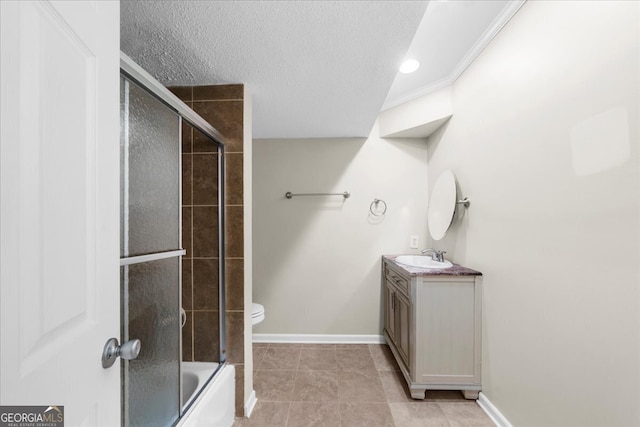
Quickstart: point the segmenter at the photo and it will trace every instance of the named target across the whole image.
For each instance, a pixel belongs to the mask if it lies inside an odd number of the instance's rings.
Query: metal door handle
[[[106,343],[103,350],[102,359],[102,365],[105,369],[110,367],[114,364],[117,357],[120,357],[127,360],[133,360],[139,355],[141,348],[141,342],[139,339],[135,339],[128,341],[120,346],[117,338],[110,338]]]
[[[180,308],[181,323],[181,327],[184,327],[186,323],[187,319],[186,310],[185,312],[184,308]]]

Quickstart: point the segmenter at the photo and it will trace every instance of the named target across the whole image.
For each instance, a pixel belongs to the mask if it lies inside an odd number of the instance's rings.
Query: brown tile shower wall
[[[183,181],[183,246],[187,252],[183,260],[183,307],[187,313],[187,321],[183,329],[183,361],[217,361],[218,335],[218,299],[217,200],[218,183],[217,178],[217,148],[196,130],[186,125],[183,129],[182,149]],[[244,289],[243,204],[243,85],[219,85],[194,87],[174,87],[169,89],[226,137],[226,169],[225,180],[226,216],[225,279],[226,308],[225,306],[227,360],[236,366],[236,416],[243,416],[244,391]]]

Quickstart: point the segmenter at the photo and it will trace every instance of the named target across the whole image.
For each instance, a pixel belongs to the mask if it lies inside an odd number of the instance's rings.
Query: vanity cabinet
[[[393,342],[399,355],[406,366],[409,366],[409,336],[410,330],[409,326],[410,320],[410,303],[408,298],[387,282],[385,286],[385,303],[387,307],[385,314],[385,330],[388,331],[389,337]]]
[[[409,386],[412,398],[424,399],[426,390],[461,390],[467,399],[476,399],[481,388],[481,273],[454,264],[451,268],[439,270],[404,266],[394,261],[395,257],[385,256],[382,263],[382,280],[384,292],[384,337],[391,349]]]

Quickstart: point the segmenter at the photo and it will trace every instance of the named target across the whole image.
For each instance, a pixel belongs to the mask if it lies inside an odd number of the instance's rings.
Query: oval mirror
[[[450,170],[445,170],[438,178],[432,190],[428,211],[428,226],[431,237],[435,240],[441,240],[446,234],[453,220],[455,214],[457,202],[456,179],[455,174]]]

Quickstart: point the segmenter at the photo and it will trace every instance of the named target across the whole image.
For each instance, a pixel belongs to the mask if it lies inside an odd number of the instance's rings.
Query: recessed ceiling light
[[[417,60],[413,59],[411,59],[404,61],[401,65],[399,71],[402,73],[407,74],[412,73],[418,69],[420,65],[420,64]]]

